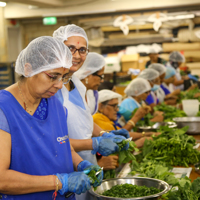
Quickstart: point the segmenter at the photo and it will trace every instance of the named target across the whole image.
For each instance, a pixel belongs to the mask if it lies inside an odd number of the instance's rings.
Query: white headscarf
[[[87,49],[88,47],[88,40],[85,30],[80,27],[73,24],[69,24],[71,25],[62,26],[58,28],[58,29],[54,31],[53,36],[54,37],[58,39],[63,42],[68,40],[68,38],[74,36],[78,36],[82,37],[86,40],[87,44]]]
[[[125,92],[127,96],[137,96],[151,90],[151,87],[149,83],[146,79],[140,78],[135,78],[137,79],[133,79],[125,89],[124,92]]]
[[[111,100],[117,98],[119,101],[120,102],[122,98],[123,97],[119,94],[110,90],[105,89],[103,90],[102,90],[98,92],[99,94],[99,101],[98,101],[99,103]]]
[[[105,65],[105,60],[103,56],[97,53],[91,52],[92,53],[88,53],[88,54],[85,61],[84,62],[84,63],[80,69],[76,72],[73,74],[76,76],[81,80],[94,73],[102,69]]]
[[[48,36],[43,36],[37,38],[30,42],[26,48],[21,51],[16,61],[15,72],[26,77],[30,77],[47,70],[49,70],[62,67],[66,68],[70,68],[72,65],[72,55],[70,51],[62,42],[55,38]]]

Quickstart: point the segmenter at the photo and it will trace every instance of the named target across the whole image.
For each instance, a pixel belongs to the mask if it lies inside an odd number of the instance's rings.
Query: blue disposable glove
[[[190,74],[188,74],[188,77],[193,80],[196,81],[198,81],[198,78]]]
[[[125,129],[118,129],[120,130],[116,130],[109,132],[115,134],[116,135],[120,135],[126,137],[124,138],[129,138],[130,137],[129,132]]]
[[[114,131],[108,132],[110,133],[107,132],[102,135],[102,137],[109,138],[114,138],[116,142],[116,143],[120,143],[122,140],[127,139],[123,136],[119,135],[115,135],[113,132]],[[129,146],[129,142],[127,142],[127,143],[121,150],[121,151],[124,150],[128,150]]]
[[[62,189],[58,190],[58,192],[62,195],[63,195],[67,192],[72,192],[78,194],[84,193],[91,188],[90,182],[90,178],[83,172],[73,172],[68,174],[66,173],[56,174],[56,175],[62,184]]]
[[[92,154],[96,154],[97,152],[104,156],[107,156],[116,152],[119,151],[119,147],[118,147],[117,143],[119,143],[126,138],[122,136],[116,136],[108,133],[104,133],[102,137],[93,137],[92,140],[92,148],[93,146]]]
[[[78,171],[84,171],[84,173],[88,174],[91,170],[95,170],[97,172],[101,170],[101,172],[96,176],[98,178],[99,182],[97,181],[96,180],[94,184],[93,182],[93,186],[96,187],[100,185],[103,179],[103,169],[102,171],[100,166],[96,165],[93,164],[86,160],[85,160],[81,162],[80,162],[78,166],[77,167]]]

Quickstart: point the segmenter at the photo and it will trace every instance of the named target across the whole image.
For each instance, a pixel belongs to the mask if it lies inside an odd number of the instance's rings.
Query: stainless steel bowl
[[[140,130],[145,131],[154,131],[160,128],[160,126],[168,126],[169,128],[173,128],[177,127],[177,124],[174,122],[156,122],[155,124],[151,126],[147,126],[139,127]]]
[[[176,123],[179,129],[180,128],[185,127],[185,126],[189,126],[189,128],[187,132],[187,134],[199,134],[200,132],[200,117],[176,117],[178,118],[173,118],[173,119]]]
[[[129,178],[117,178],[104,180],[101,185],[97,187],[96,192],[92,187],[89,191],[89,192],[93,197],[97,197],[98,200],[142,200],[146,199],[151,200],[157,199],[162,195],[168,192],[170,189],[169,185],[165,182],[161,180],[143,177],[131,177],[133,178],[127,177]],[[154,187],[162,190],[161,192],[153,195],[141,197],[129,198],[123,198],[109,197],[102,195],[101,194],[105,191],[110,189],[114,186],[117,185],[124,184],[126,183],[141,186]]]
[[[195,165],[194,163],[195,171],[196,173],[200,174],[200,163],[196,163]]]

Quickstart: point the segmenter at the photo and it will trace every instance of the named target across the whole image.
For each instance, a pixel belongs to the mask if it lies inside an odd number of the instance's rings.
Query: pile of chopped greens
[[[111,188],[111,189],[104,192],[103,193],[102,195],[106,196],[122,198],[126,198],[141,197],[148,196],[159,193],[163,190],[161,190],[154,187],[140,186],[139,186],[126,183],[127,184],[116,185]]]
[[[140,159],[155,160],[164,161],[167,165],[176,166],[183,166],[188,167],[189,164],[193,164],[198,162],[200,157],[200,152],[192,148],[195,144],[195,140],[193,137],[186,134],[185,133],[189,127],[185,127],[181,129],[173,129],[166,127],[162,126],[159,130],[162,134],[156,137],[154,137],[153,141],[151,140],[145,140],[144,145],[142,149],[142,153]]]
[[[186,116],[185,112],[172,106],[164,104],[165,103],[161,103],[161,104],[154,107],[154,111],[162,111],[164,114],[164,121],[166,122],[173,121],[173,118],[178,117],[184,117]]]

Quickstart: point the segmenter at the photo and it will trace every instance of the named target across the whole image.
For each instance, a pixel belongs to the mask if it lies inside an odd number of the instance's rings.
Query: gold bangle
[[[99,136],[101,136],[107,131],[100,131]]]
[[[142,134],[143,138],[145,136],[145,132],[143,130]]]
[[[133,126],[134,128],[135,126],[135,125],[134,121],[130,120],[126,123]]]
[[[59,181],[57,175],[56,177],[56,191],[60,190],[59,189]]]

